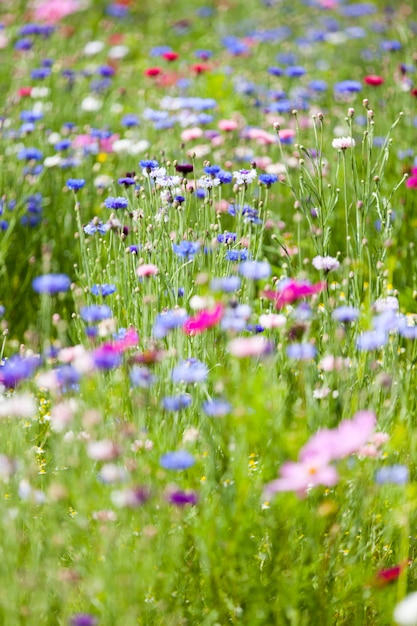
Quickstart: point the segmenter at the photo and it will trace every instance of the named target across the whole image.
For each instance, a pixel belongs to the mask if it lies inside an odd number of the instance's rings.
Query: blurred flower
[[[261,280],[267,278],[271,273],[271,267],[269,263],[264,261],[243,261],[239,266],[238,270],[240,275],[246,278],[254,280]]]
[[[401,465],[397,464],[397,465],[383,467],[378,470],[375,475],[375,482],[378,484],[384,484],[388,483],[402,485],[407,483],[409,479],[409,471],[407,466]]]
[[[49,294],[51,295],[56,293],[68,291],[71,285],[71,280],[67,275],[63,274],[46,274],[36,277],[32,282],[32,287],[34,291],[40,294]]]
[[[208,377],[208,369],[205,364],[195,358],[188,358],[177,365],[172,371],[171,379],[175,383],[194,383],[203,382]]]
[[[340,137],[338,138],[334,138],[332,142],[332,147],[339,150],[345,150],[349,148],[354,148],[356,144],[355,140],[351,137]]]
[[[274,351],[274,344],[263,337],[256,335],[258,336],[246,337],[238,337],[230,341],[228,345],[228,349],[231,355],[238,358],[253,357],[258,357],[270,354]]]
[[[398,626],[417,626],[417,592],[413,592],[409,594],[395,606],[393,617]]]
[[[292,279],[286,279],[278,284],[276,291],[270,290],[264,291],[263,295],[267,298],[275,301],[276,308],[278,309],[299,299],[311,296],[320,292],[326,287],[326,283],[322,282],[311,284],[307,282],[298,282]]]
[[[98,622],[96,618],[93,615],[85,613],[79,613],[72,616],[70,620],[70,626],[97,626]]]
[[[194,491],[170,490],[166,496],[167,501],[176,506],[180,506],[181,507],[189,505],[196,505],[198,502],[198,494]]]
[[[193,466],[195,462],[194,457],[188,452],[184,450],[179,450],[177,451],[169,452],[164,454],[160,459],[160,464],[164,469],[181,471],[189,468]]]
[[[213,309],[202,310],[194,317],[189,317],[183,326],[184,332],[189,335],[193,335],[204,332],[206,330],[219,323],[223,315],[224,308],[221,303],[217,303]]]
[[[73,191],[77,191],[84,187],[85,183],[85,179],[68,179],[65,184],[67,188],[73,190]]]
[[[322,270],[326,272],[336,269],[341,265],[338,259],[330,256],[317,256],[313,258],[312,263],[315,269]]]

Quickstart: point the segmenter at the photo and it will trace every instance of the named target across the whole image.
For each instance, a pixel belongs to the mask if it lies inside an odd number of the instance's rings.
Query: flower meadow
[[[40,0],[17,2],[0,3],[1,102],[0,121],[0,346],[0,622],[6,626],[263,625],[417,625],[417,408],[415,400],[417,351],[417,258],[414,237],[417,226],[417,19],[412,2],[329,0],[165,1]]]

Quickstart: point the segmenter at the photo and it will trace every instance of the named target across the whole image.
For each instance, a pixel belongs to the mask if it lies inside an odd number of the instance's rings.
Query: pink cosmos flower
[[[326,286],[326,282],[320,282],[315,284],[311,284],[306,282],[299,282],[289,279],[282,288],[275,291],[273,290],[267,290],[263,292],[264,297],[275,301],[275,307],[279,309],[299,299],[311,296],[324,290]]]
[[[269,483],[265,488],[264,495],[267,499],[277,492],[288,491],[295,491],[300,497],[304,496],[307,490],[315,486],[323,485],[329,487],[336,485],[339,477],[337,471],[332,465],[328,465],[326,459],[317,457],[316,459],[298,462],[286,462],[281,467],[279,478]]]
[[[224,308],[222,304],[218,303],[214,309],[201,311],[194,317],[188,319],[185,323],[183,327],[184,332],[189,335],[194,335],[200,333],[213,326],[219,323],[223,315]]]
[[[411,169],[411,174],[409,177],[406,182],[406,187],[409,188],[413,189],[417,189],[417,168],[415,167]]]
[[[37,2],[34,10],[33,17],[35,21],[45,22],[49,24],[55,24],[68,15],[69,15],[78,11],[80,7],[78,1],[74,0],[46,0],[43,2]]]
[[[307,444],[300,450],[300,459],[303,461],[317,457],[322,458],[327,458],[328,462],[345,458],[350,455],[359,451],[369,439],[373,431],[376,424],[376,417],[374,413],[370,411],[358,411],[351,420],[343,420],[336,429],[322,429],[313,435]]]

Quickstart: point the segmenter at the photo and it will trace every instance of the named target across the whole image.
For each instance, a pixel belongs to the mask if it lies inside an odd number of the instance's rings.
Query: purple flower
[[[208,369],[205,364],[195,358],[190,358],[179,363],[172,371],[172,381],[175,383],[196,383],[205,381],[208,375]]]
[[[187,469],[193,466],[195,462],[194,458],[188,451],[184,450],[179,450],[166,453],[160,458],[160,464],[164,469],[173,470],[179,471]]]
[[[157,377],[146,367],[142,367],[136,366],[131,369],[130,378],[131,384],[135,387],[144,388],[148,388],[156,382],[157,382]]]
[[[71,280],[67,275],[63,274],[45,274],[35,278],[32,282],[32,287],[35,292],[41,294],[53,294],[68,291],[71,285]]]
[[[193,491],[188,491],[176,490],[171,492],[167,496],[167,501],[174,505],[182,507],[188,505],[196,505],[198,502],[198,495]]]
[[[79,613],[72,616],[70,620],[70,626],[97,626],[98,622],[95,616],[85,613]]]
[[[105,297],[112,294],[116,291],[116,286],[112,284],[104,284],[100,285],[94,284],[91,289],[91,293],[94,295],[101,295]]]
[[[213,278],[210,283],[210,289],[215,292],[221,292],[230,293],[236,291],[240,288],[241,282],[240,277],[236,276],[226,276],[222,277]]]
[[[105,370],[114,368],[120,365],[121,361],[121,354],[110,345],[106,344],[96,349],[92,354],[93,362],[98,369],[103,369]]]

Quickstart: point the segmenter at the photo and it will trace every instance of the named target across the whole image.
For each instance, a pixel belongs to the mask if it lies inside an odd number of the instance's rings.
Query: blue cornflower
[[[222,319],[220,323],[221,329],[227,331],[241,332],[245,330],[247,326],[247,322],[251,315],[251,306],[244,304],[239,304],[235,306],[230,306],[226,308]]]
[[[41,294],[49,294],[51,295],[56,293],[65,292],[69,290],[71,285],[71,281],[69,277],[65,274],[44,274],[33,279],[32,283],[32,287],[35,292]]]
[[[356,321],[360,315],[360,311],[356,307],[350,306],[344,305],[346,306],[341,306],[335,309],[332,313],[332,318],[339,322],[346,323],[350,323]]]
[[[182,450],[170,452],[164,454],[160,459],[160,464],[164,469],[173,470],[178,470],[178,471],[187,469],[193,466],[195,462],[194,458],[188,451]]]
[[[42,67],[40,68],[36,68],[31,71],[31,78],[35,80],[38,79],[38,80],[42,80],[50,76],[51,74],[51,69]]]
[[[90,223],[85,226],[84,227],[84,232],[88,235],[93,235],[97,233],[104,235],[105,234],[110,230],[110,226],[108,224],[104,224],[100,219],[100,221],[92,220]]]
[[[112,312],[110,308],[106,305],[92,305],[88,306],[81,307],[80,314],[81,318],[88,323],[93,323],[108,319],[112,317]]]
[[[191,404],[192,398],[190,394],[183,393],[176,396],[167,396],[162,399],[162,407],[166,410],[175,412],[187,407]]]
[[[71,140],[67,139],[63,139],[55,144],[54,147],[58,152],[62,152],[68,150],[71,146]]]
[[[125,176],[118,179],[118,184],[124,185],[126,187],[133,185],[135,185],[136,181],[134,177],[129,176]]]
[[[386,333],[382,331],[372,330],[374,331],[366,331],[361,334],[357,339],[356,344],[357,349],[361,351],[370,351],[379,349],[384,346],[387,342],[388,337]]]
[[[272,184],[276,183],[278,180],[278,176],[274,174],[269,174],[265,173],[267,174],[260,174],[258,179],[260,183],[264,184],[267,188],[270,188]]]
[[[217,173],[217,178],[220,180],[221,184],[228,184],[232,182],[233,178],[233,173],[221,170]]]
[[[104,297],[105,297],[112,294],[117,291],[116,290],[116,286],[113,284],[101,284],[103,285],[94,284],[91,289],[91,293],[94,295],[100,295]]]
[[[17,40],[15,44],[14,45],[14,49],[17,50],[26,51],[30,50],[33,46],[33,42],[31,39],[27,38],[22,38],[18,40]]]
[[[305,68],[301,66],[295,65],[297,66],[288,66],[285,70],[285,74],[290,77],[299,77],[303,76],[306,72]]]
[[[217,398],[204,402],[202,406],[203,409],[206,414],[211,417],[222,417],[229,414],[231,412],[232,408],[231,404],[225,399]]]
[[[139,165],[149,173],[151,170],[156,168],[159,166],[159,162],[156,160],[140,160]]]
[[[44,117],[43,113],[39,111],[27,111],[25,110],[20,113],[20,118],[23,122],[34,123],[40,120]]]
[[[408,467],[403,465],[397,464],[396,465],[383,467],[378,470],[375,475],[375,482],[379,484],[393,483],[394,484],[403,485],[407,483],[409,479],[409,472]]]
[[[215,292],[231,293],[238,290],[241,284],[241,280],[239,276],[225,276],[223,277],[217,277],[212,279],[210,283],[210,289]]]
[[[120,209],[126,209],[128,206],[128,201],[126,198],[122,197],[118,196],[120,197],[109,197],[105,199],[104,204],[106,208],[111,209],[117,210]]]
[[[382,42],[381,42],[380,46],[383,51],[386,51],[391,52],[400,50],[402,47],[401,43],[397,40],[386,40]]]
[[[240,264],[238,270],[240,275],[241,275],[245,278],[256,280],[261,280],[268,277],[271,273],[271,267],[268,262],[260,261],[245,261]]]
[[[243,261],[247,260],[248,256],[248,252],[246,248],[241,250],[227,250],[226,255],[226,259],[229,261],[236,262]]]
[[[203,168],[203,170],[207,175],[216,176],[221,170],[220,166],[216,165],[211,165]]]
[[[287,346],[287,356],[292,359],[299,360],[310,360],[315,358],[317,350],[314,345],[308,342],[304,342],[302,343],[293,343]]]
[[[158,378],[146,367],[134,366],[130,373],[130,379],[132,386],[142,388],[148,388],[152,385],[157,382]]]
[[[0,382],[6,387],[11,388],[16,386],[21,381],[30,377],[34,371],[40,364],[40,357],[23,357],[16,354],[5,361],[3,365],[0,365]]]
[[[71,179],[73,178],[66,180],[66,187],[74,191],[77,191],[84,187],[86,181],[83,179]]]
[[[362,86],[359,81],[349,80],[345,80],[334,84],[334,90],[336,93],[347,94],[356,93],[362,91]]]
[[[122,125],[128,128],[134,127],[139,125],[139,119],[137,115],[131,114],[127,114],[122,118],[121,123]]]
[[[35,148],[27,147],[28,148],[24,148],[18,152],[17,157],[20,160],[25,160],[27,161],[34,160],[38,161],[43,159],[43,154],[39,149]]]
[[[81,376],[79,372],[72,365],[68,364],[62,366],[55,370],[58,383],[62,386],[68,388],[72,388],[76,387],[79,382]]]
[[[200,242],[192,242],[184,240],[177,244],[173,244],[173,251],[177,256],[189,259],[193,259],[200,248]]]
[[[217,235],[217,241],[220,243],[224,243],[228,244],[236,241],[237,235],[235,232],[229,232],[227,231],[225,232]]]
[[[188,358],[177,365],[172,371],[171,379],[175,383],[196,383],[205,381],[208,375],[208,366],[195,358]]]
[[[92,356],[94,364],[97,368],[106,370],[114,368],[119,366],[122,360],[121,354],[113,349],[112,346],[103,345],[92,353]]]
[[[158,315],[155,321],[152,333],[156,339],[160,339],[166,336],[170,330],[180,327],[184,325],[188,318],[188,314],[184,309],[178,308],[179,309],[174,309]]]
[[[274,76],[282,76],[283,72],[282,68],[276,66],[272,66],[268,68],[268,73]]]

